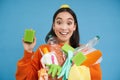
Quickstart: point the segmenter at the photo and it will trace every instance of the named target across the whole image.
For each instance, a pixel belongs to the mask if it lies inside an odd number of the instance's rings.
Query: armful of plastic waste
[[[100,63],[102,60],[102,54],[100,50],[96,50],[94,47],[99,41],[100,37],[99,36],[95,36],[95,37],[88,41],[88,43],[81,47],[76,50],[79,51],[80,51],[84,53],[84,54],[87,58],[83,63],[82,65],[90,66],[91,65]]]
[[[48,70],[47,74],[50,75],[52,75],[52,78],[54,78],[57,74],[58,76],[61,71],[61,66],[59,65],[54,51],[49,52],[46,46],[45,48],[44,46],[43,51],[43,55],[40,61],[41,61],[43,68]]]
[[[41,59],[41,60],[42,65],[45,69],[46,65],[54,64],[58,65],[58,63],[57,59],[55,55],[55,52],[49,52],[45,54],[44,54]]]
[[[100,38],[99,36],[95,36],[95,37],[88,41],[88,43],[81,47],[81,46],[75,49],[69,45],[67,44],[65,44],[62,48],[63,51],[67,54],[70,49],[74,54],[73,59],[72,57],[72,62],[76,64],[78,66],[82,64],[83,66],[83,64],[87,66],[89,66],[89,65],[101,62],[102,58],[102,52],[101,54],[100,50],[98,50],[94,49],[94,50],[90,52],[89,51],[93,49],[93,48],[98,42]],[[87,54],[84,52],[88,52]]]
[[[67,55],[68,51],[72,51],[74,53],[72,54],[76,54],[72,57],[72,62],[76,64],[78,66],[82,64],[86,59],[86,56],[81,52],[80,52],[75,53],[76,51],[74,48],[67,44],[64,44],[63,48],[62,46],[62,49]]]
[[[85,55],[84,56],[82,52],[80,52],[75,55],[74,56],[74,51],[75,49],[69,45],[68,44],[64,44],[64,46],[62,46],[62,50],[64,51],[67,56],[67,58],[65,62],[62,67],[61,73],[58,75],[58,79],[63,76],[63,80],[69,79],[68,78],[70,69],[72,65],[72,62],[79,66],[79,65],[83,63],[86,58]]]

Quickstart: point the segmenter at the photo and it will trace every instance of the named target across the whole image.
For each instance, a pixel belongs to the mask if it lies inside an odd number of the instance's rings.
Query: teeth
[[[61,32],[61,34],[66,35],[68,33],[66,32]]]

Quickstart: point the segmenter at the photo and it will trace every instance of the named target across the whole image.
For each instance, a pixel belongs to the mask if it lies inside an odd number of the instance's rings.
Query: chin
[[[69,39],[60,39],[60,41],[65,42],[69,41],[67,40]]]

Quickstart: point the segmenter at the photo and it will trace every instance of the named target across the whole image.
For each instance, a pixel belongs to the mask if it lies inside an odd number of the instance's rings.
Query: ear
[[[76,29],[76,25],[75,23],[73,30],[74,32]]]

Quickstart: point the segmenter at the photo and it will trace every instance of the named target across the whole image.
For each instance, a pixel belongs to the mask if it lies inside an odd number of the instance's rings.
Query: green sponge
[[[68,51],[72,50],[70,51],[74,52],[74,48],[67,44],[64,44],[62,47],[62,49],[67,55]]]
[[[31,29],[26,29],[24,35],[24,41],[30,43],[32,43],[34,41],[35,31]]]
[[[78,52],[77,54],[76,52],[76,56],[75,54],[72,59],[73,63],[74,63],[78,66],[82,64],[86,59],[86,57],[82,52]],[[68,51],[70,51],[71,50],[74,54],[75,49],[69,45],[68,44],[64,44],[62,47],[62,49],[67,55]]]
[[[82,52],[78,52],[72,59],[73,62],[78,66],[82,64],[86,59],[86,57]]]

